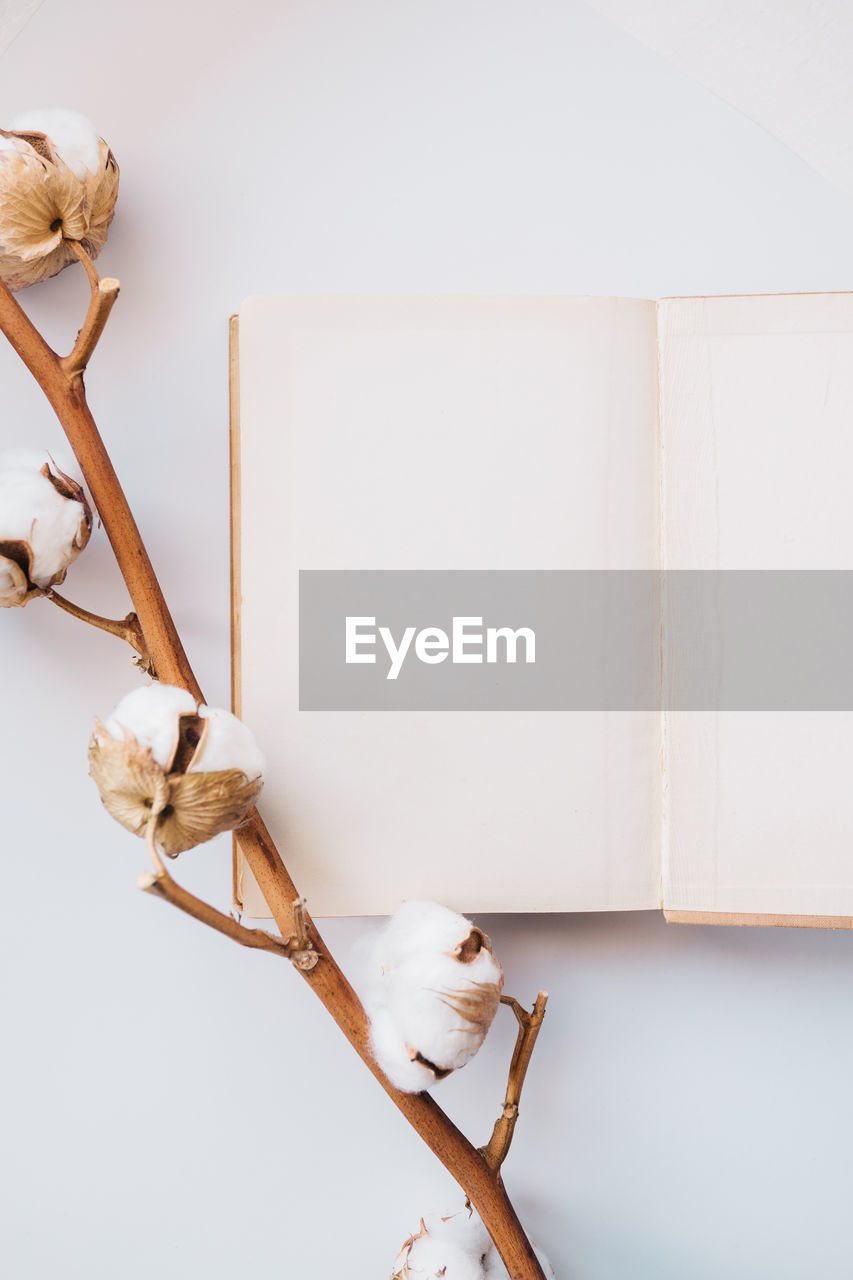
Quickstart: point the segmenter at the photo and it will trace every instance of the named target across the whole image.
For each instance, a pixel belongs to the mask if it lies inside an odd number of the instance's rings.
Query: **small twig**
[[[294,947],[293,942],[261,930],[250,929],[191,894],[176,882],[167,871],[157,848],[154,834],[156,823],[156,817],[149,822],[146,832],[146,841],[155,869],[154,874],[144,873],[137,879],[137,887],[169,903],[190,916],[228,937],[241,945],[274,953],[289,959],[293,957]]]
[[[267,951],[291,959],[288,941],[264,931],[245,928],[231,917],[220,912],[185,890],[166,873],[146,873],[141,874],[137,880],[137,887],[169,903],[190,916],[246,947]]]
[[[155,869],[154,874],[144,873],[137,878],[137,887],[167,902],[194,918],[242,945],[275,953],[291,960],[298,969],[312,969],[317,963],[320,957],[311,945],[307,930],[304,899],[297,899],[293,904],[293,913],[297,931],[294,937],[284,938],[262,930],[248,929],[232,917],[225,914],[196,897],[177,883],[167,870],[156,842],[156,828],[158,815],[153,815],[146,828],[145,839]]]
[[[43,595],[72,616],[110,634],[114,635],[128,643],[140,655],[150,672],[150,661],[140,623],[135,612],[129,613],[124,619],[118,620],[109,619],[92,613],[84,608],[73,603],[61,596],[54,589],[50,588],[44,591]]]
[[[519,1104],[524,1081],[538,1034],[545,1014],[548,993],[541,990],[536,999],[532,1012],[528,1012],[514,997],[502,996],[501,1003],[508,1005],[513,1009],[519,1025],[518,1035],[510,1066],[505,1101],[501,1115],[495,1123],[492,1136],[488,1144],[479,1151],[493,1172],[498,1173],[509,1151],[519,1112]]]
[[[88,311],[72,351],[69,355],[60,359],[60,365],[69,378],[83,373],[100,338],[120,289],[119,280],[108,277],[100,279],[90,256],[78,241],[66,241],[86,270],[91,290],[91,297]]]
[[[65,242],[69,247],[84,267],[93,293],[97,291],[100,282],[100,278],[91,256],[83,247],[79,241],[67,239]]]

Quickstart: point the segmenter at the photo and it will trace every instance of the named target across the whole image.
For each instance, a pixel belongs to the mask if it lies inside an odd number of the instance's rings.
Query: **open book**
[[[848,926],[853,915],[853,714],[829,702],[786,696],[786,676],[767,702],[726,685],[735,643],[714,646],[705,621],[686,633],[678,583],[700,581],[717,608],[736,576],[789,601],[798,588],[772,571],[796,572],[806,585],[852,566],[853,295],[833,294],[664,300],[527,297],[250,297],[232,323],[232,411],[235,706],[259,737],[270,761],[261,809],[314,915],[387,913],[403,898],[429,898],[464,912],[664,909],[669,919]],[[638,698],[608,696],[606,679],[587,705],[576,687],[548,701],[548,683],[513,700],[516,680],[532,680],[548,657],[548,639],[519,616],[491,647],[506,665],[487,666],[487,591],[520,583],[530,610],[547,629],[550,601],[599,579],[606,584],[603,617],[617,592],[641,585],[645,622],[622,648],[637,665]],[[706,640],[716,655],[719,699],[684,692],[684,671],[699,663]],[[454,684],[456,615],[474,659],[480,686]],[[248,915],[266,915],[261,897],[238,861],[235,898]],[[773,609],[761,609],[762,645],[772,645]],[[438,591],[432,615],[423,603],[421,588]],[[395,617],[383,633],[380,599]]]

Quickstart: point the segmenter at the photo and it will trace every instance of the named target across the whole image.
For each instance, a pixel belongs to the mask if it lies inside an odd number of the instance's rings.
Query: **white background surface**
[[[119,214],[101,264],[124,288],[89,375],[90,396],[209,699],[227,699],[227,315],[254,291],[525,291],[639,294],[837,289],[853,286],[850,200],[763,131],[581,4],[292,0],[128,5],[47,0],[0,59],[0,119],[34,104],[73,104],[90,114],[114,147],[123,171]],[[236,1273],[382,1276],[420,1213],[457,1204],[456,1188],[381,1094],[303,984],[274,958],[241,952],[134,890],[145,851],[104,816],[86,776],[85,746],[92,714],[107,711],[134,678],[122,649],[39,602],[1,618],[3,687],[0,751],[6,898],[2,935],[3,1115],[0,1263],[13,1280],[222,1277]],[[844,1274],[848,1268],[852,938],[839,934],[677,929],[648,916],[487,918],[514,993],[529,1001],[540,984],[553,992],[506,1180],[523,1216],[565,1280],[744,1280]],[[499,1102],[513,1029],[504,1022],[476,1061],[438,1095],[475,1141],[486,1140]],[[59,443],[49,412],[9,352],[0,352],[0,441]],[[84,314],[85,284],[70,272],[26,296],[28,309],[65,346]],[[124,612],[126,603],[101,534],[68,579],[68,593],[94,607]],[[192,886],[227,902],[229,849],[225,840],[179,864]],[[345,948],[360,926],[340,921],[325,929],[333,948]]]
[[[850,140],[853,117],[853,83],[850,76],[850,53],[853,40],[853,10],[846,0],[700,0],[589,0],[591,6],[761,125],[848,194],[853,190],[853,167]]]

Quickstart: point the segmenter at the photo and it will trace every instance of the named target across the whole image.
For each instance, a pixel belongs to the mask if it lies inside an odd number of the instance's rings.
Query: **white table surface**
[[[74,105],[95,119],[122,164],[121,206],[100,267],[122,279],[122,294],[87,378],[90,396],[209,700],[224,703],[228,692],[227,317],[250,292],[496,291],[661,294],[853,288],[851,201],[763,131],[580,3],[428,0],[149,1],[146,5],[46,0],[0,59],[0,121],[31,105]],[[40,603],[0,617],[3,686],[0,749],[6,900],[0,944],[4,1038],[0,1266],[13,1280],[172,1280],[242,1274],[382,1277],[420,1214],[458,1204],[456,1187],[386,1100],[302,982],[272,958],[241,951],[135,890],[145,851],[104,816],[85,771],[88,728],[134,681],[123,650]],[[506,1178],[522,1216],[565,1280],[794,1280],[849,1271],[853,938],[817,932],[682,929],[642,916],[486,918],[515,994],[530,1001],[541,984],[553,993]],[[476,1142],[486,1140],[499,1105],[513,1032],[508,1015],[477,1060],[436,1095]],[[60,442],[48,408],[9,350],[0,350],[0,444]],[[84,314],[86,285],[69,271],[24,299],[50,337],[67,346]],[[101,532],[69,578],[69,594],[95,608],[123,614],[127,602]],[[181,861],[189,886],[227,903],[229,845],[226,839]],[[341,920],[324,929],[333,949],[347,949],[361,925]]]

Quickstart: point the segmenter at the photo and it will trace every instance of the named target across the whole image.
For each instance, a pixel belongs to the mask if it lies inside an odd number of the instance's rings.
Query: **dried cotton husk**
[[[248,728],[228,712],[197,703],[184,689],[154,684],[128,694],[105,724],[97,719],[89,748],[90,771],[106,809],[120,824],[137,836],[153,835],[162,851],[172,857],[221,833],[238,827],[252,809],[262,788],[263,758]]]

